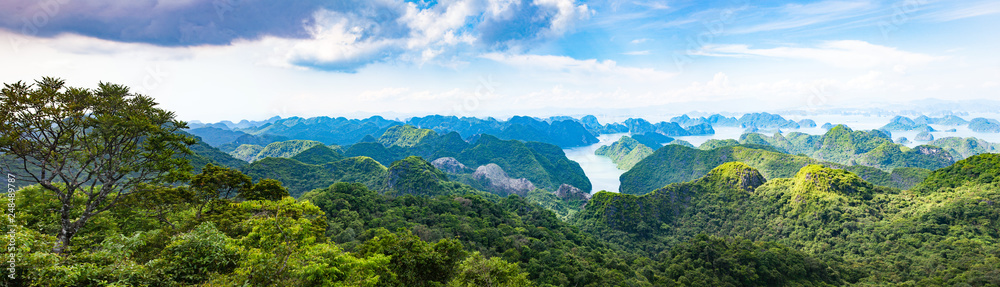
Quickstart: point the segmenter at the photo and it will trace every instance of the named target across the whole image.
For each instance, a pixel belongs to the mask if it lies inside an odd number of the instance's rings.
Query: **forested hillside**
[[[375,117],[362,121],[326,118],[273,119],[264,122],[200,127],[201,134],[247,142],[227,153],[186,131],[189,126],[148,97],[131,93],[126,86],[103,83],[92,89],[67,87],[61,79],[44,78],[33,84],[6,84],[0,96],[0,162],[7,174],[8,222],[0,228],[8,242],[2,286],[1000,286],[1000,157],[987,142],[971,139],[942,139],[947,149],[923,146],[903,150],[880,131],[854,131],[839,125],[823,136],[747,134],[739,139],[707,141],[697,149],[664,135],[708,131],[704,125],[719,123],[752,127],[788,127],[802,124],[770,114],[752,114],[739,118],[684,118],[653,124],[637,118],[624,121],[623,128],[640,131],[599,151],[626,163],[636,150],[652,151],[644,142],[673,142],[640,159],[621,179],[621,193],[591,192],[592,186],[580,163],[570,160],[559,144],[524,139],[575,144],[590,142],[583,129],[618,129],[592,120],[515,118],[505,122],[434,116],[409,120],[415,126]],[[515,131],[521,140],[472,131],[495,125],[500,133]],[[337,127],[358,133],[338,134],[315,130]],[[359,141],[345,146],[328,145],[342,138]],[[238,126],[251,133],[223,132]],[[318,140],[298,139],[314,131]],[[251,132],[270,131],[284,135],[267,136]],[[952,154],[968,157],[950,164]],[[466,138],[458,130],[476,133]]]
[[[884,186],[906,189],[921,181],[929,171],[917,168],[895,168],[891,173],[865,166],[847,166],[835,163],[823,162],[812,158],[784,153],[770,146],[747,144],[731,146],[725,146],[709,150],[696,149],[678,145],[669,145],[659,149],[639,162],[620,177],[622,193],[641,195],[668,184],[689,181],[702,177],[714,168],[724,163],[736,161],[744,163],[756,169],[767,179],[792,177],[800,168],[812,164],[821,164],[831,167],[847,169],[874,183]]]
[[[997,166],[997,154],[977,156],[958,162],[954,166],[936,171],[918,188],[919,192],[903,191],[875,186],[846,171],[811,165],[803,167],[793,177],[766,181],[756,169],[741,163],[729,163],[714,169],[703,178],[689,182],[672,184],[642,196],[599,192],[572,222],[584,230],[632,250],[653,254],[671,250],[702,233],[753,240],[774,241],[829,263],[848,282],[862,284],[888,283],[923,286],[940,285],[959,285],[986,286],[1000,284],[1000,232],[1000,211],[996,204],[1000,197],[992,175]]]

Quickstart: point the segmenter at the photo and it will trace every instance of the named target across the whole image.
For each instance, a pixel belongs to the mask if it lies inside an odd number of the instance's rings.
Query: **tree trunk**
[[[70,245],[72,237],[74,237],[76,232],[70,230],[65,226],[61,228],[57,236],[57,240],[52,251],[57,254],[63,255],[65,251],[67,251]]]
[[[66,255],[71,245],[71,240],[78,232],[81,226],[88,220],[90,216],[82,215],[81,218],[76,221],[65,220],[57,236],[57,240],[53,248],[54,253],[62,255]]]

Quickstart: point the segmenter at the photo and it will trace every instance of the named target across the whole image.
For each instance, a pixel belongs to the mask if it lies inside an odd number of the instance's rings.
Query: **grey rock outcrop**
[[[564,200],[588,200],[591,198],[591,194],[584,192],[578,188],[568,184],[563,184],[553,193],[558,197]]]
[[[535,189],[535,185],[525,178],[514,179],[510,177],[504,172],[502,168],[495,164],[489,163],[478,167],[472,176],[476,180],[480,181],[490,191],[500,195],[517,194],[521,196],[525,195],[530,191]]]
[[[442,171],[449,173],[462,173],[466,172],[469,168],[454,158],[450,157],[444,157],[433,160],[431,163],[434,167]]]

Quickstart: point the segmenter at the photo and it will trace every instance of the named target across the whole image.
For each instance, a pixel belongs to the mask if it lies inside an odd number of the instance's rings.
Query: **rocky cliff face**
[[[478,167],[473,174],[473,178],[483,183],[486,188],[492,192],[501,195],[517,194],[521,196],[525,195],[530,191],[535,189],[535,185],[525,178],[514,179],[509,177],[502,168],[495,164],[491,163]]]
[[[564,200],[588,200],[591,198],[591,194],[585,192],[571,185],[567,184],[563,184],[553,193],[558,197]]]
[[[435,160],[431,162],[434,167],[442,171],[450,173],[464,173],[470,169],[453,157],[443,157]]]

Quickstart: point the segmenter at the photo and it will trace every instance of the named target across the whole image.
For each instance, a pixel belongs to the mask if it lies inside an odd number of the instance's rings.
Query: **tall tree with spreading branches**
[[[190,165],[184,157],[176,155],[191,153],[187,146],[195,143],[194,139],[177,132],[186,127],[186,123],[175,119],[175,113],[158,108],[153,98],[129,92],[129,87],[101,82],[96,89],[67,87],[62,79],[46,77],[31,84],[20,82],[4,85],[0,98],[0,151],[7,169],[26,174],[26,181],[34,182],[46,189],[61,203],[57,211],[60,227],[53,249],[55,253],[63,254],[69,250],[73,237],[95,216],[110,209],[133,193],[144,184],[164,184],[187,179],[190,175]],[[85,197],[84,206],[74,206],[74,197]]]

